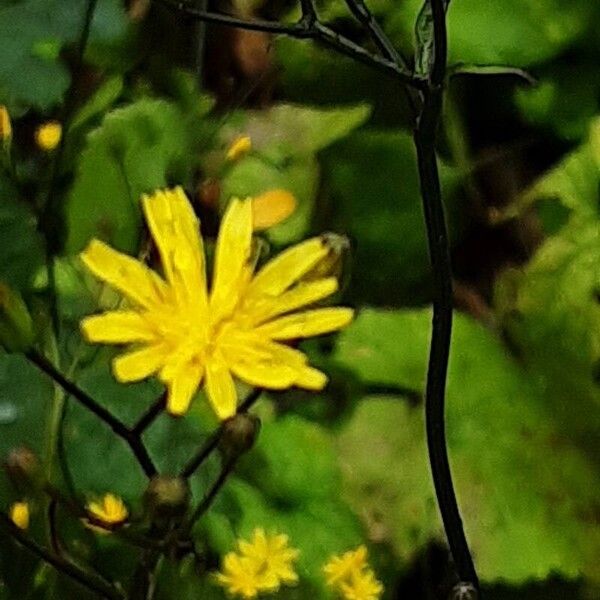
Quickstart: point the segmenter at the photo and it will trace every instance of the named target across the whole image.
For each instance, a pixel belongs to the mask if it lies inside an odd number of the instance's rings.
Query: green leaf
[[[221,133],[222,139],[231,139],[240,134],[249,135],[252,139],[253,153],[231,167],[222,181],[222,198],[227,201],[234,196],[241,197],[260,194],[271,189],[282,188],[294,194],[298,203],[296,210],[285,222],[268,230],[266,234],[273,243],[282,245],[302,238],[309,229],[319,182],[319,168],[314,154],[347,135],[365,121],[370,111],[365,105],[342,108],[321,109],[288,105],[280,105],[266,111],[251,112],[234,118],[236,125],[225,126]]]
[[[566,3],[562,0],[505,0],[501,3],[461,0],[450,3],[447,17],[450,60],[482,64],[504,64],[522,67],[542,62],[556,56],[585,33],[597,15],[597,7],[585,0],[573,0]],[[379,18],[390,37],[400,46],[407,48],[407,40],[411,40],[423,0],[407,0],[399,4],[393,0],[374,0],[368,4],[375,16]],[[349,13],[343,2],[328,0],[323,15],[327,18],[349,17]]]
[[[319,108],[285,104],[281,104],[264,111],[257,111],[249,113],[242,132],[252,137],[253,146],[257,153],[273,161],[281,161],[297,156],[312,154],[328,146],[334,142],[346,136],[365,121],[369,115],[370,110],[368,106],[363,104],[349,107]],[[227,127],[222,132],[227,135]]]
[[[539,75],[539,84],[533,87],[522,87],[516,90],[515,97],[517,105],[527,121],[536,126],[552,131],[565,140],[579,142],[586,136],[591,120],[600,111],[600,76],[595,64],[571,65],[557,65],[553,64]]]
[[[0,6],[0,51],[3,57],[0,67],[0,102],[8,105],[12,112],[17,114],[30,105],[45,111],[60,102],[69,84],[70,77],[67,69],[59,60],[59,51],[65,45],[75,42],[81,31],[87,4],[86,0],[24,0]],[[123,36],[127,27],[127,18],[123,7],[119,0],[100,0],[95,12],[90,39],[91,44],[111,42]]]
[[[72,130],[80,127],[110,109],[119,97],[123,89],[123,78],[120,76],[113,76],[106,80],[77,112],[72,120],[70,128]]]
[[[4,180],[0,180],[0,237],[2,241],[0,252],[0,280],[19,290],[27,290],[31,285],[36,270],[42,265],[44,260],[43,241],[38,231],[36,219],[30,207],[18,198],[18,192]]]
[[[496,309],[502,324],[521,355],[524,364],[545,388],[548,403],[552,407],[558,421],[580,433],[596,431],[600,420],[600,387],[597,380],[600,361],[600,304],[598,297],[600,286],[600,226],[596,217],[583,224],[575,219],[563,228],[559,234],[548,239],[537,251],[529,263],[520,269],[512,269],[504,273],[496,284]],[[596,446],[590,447],[588,442],[590,452],[596,452]]]
[[[175,106],[165,101],[144,99],[124,108],[115,110],[107,115],[99,128],[90,133],[78,164],[74,183],[67,199],[66,214],[68,229],[66,252],[70,254],[80,251],[92,237],[99,237],[119,249],[132,252],[137,248],[140,220],[139,199],[141,195],[165,186],[172,180],[180,182],[186,178],[187,164],[191,161],[190,136],[184,117]]]
[[[341,142],[323,155],[323,170],[329,205],[322,207],[322,214],[331,216],[318,223],[318,230],[329,229],[343,232],[356,242],[353,255],[350,293],[355,300],[386,304],[416,303],[428,298],[429,266],[414,147],[410,134],[399,131],[377,131],[368,129],[357,132]],[[453,170],[442,167],[442,178],[446,207],[454,239],[460,235],[460,226],[457,219],[453,192],[458,178]]]
[[[579,451],[560,423],[554,423],[551,411],[544,406],[540,389],[507,353],[497,338],[477,323],[457,313],[454,329],[447,390],[447,434],[458,499],[480,576],[487,582],[502,580],[513,583],[543,578],[555,571],[570,579],[585,574],[598,577],[597,562],[593,559],[600,549],[600,534],[591,531],[589,519],[599,498],[598,476],[592,461]],[[358,513],[391,543],[399,556],[407,561],[432,538],[443,539],[427,462],[422,406],[411,407],[400,397],[367,397],[359,404],[354,415],[339,436],[339,448],[346,485],[344,490]],[[364,309],[353,325],[341,334],[334,357],[347,368],[354,369],[365,384],[392,384],[422,390],[426,368],[431,316],[430,311],[383,311]]]

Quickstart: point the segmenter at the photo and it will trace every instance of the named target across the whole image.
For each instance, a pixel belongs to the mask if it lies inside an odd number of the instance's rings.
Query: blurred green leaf
[[[44,259],[43,240],[37,228],[37,221],[30,207],[20,199],[16,190],[5,180],[0,179],[0,237],[2,241],[0,252],[0,280],[19,290],[26,290],[31,286],[34,273],[43,263]]]
[[[117,75],[109,78],[104,82],[77,112],[72,120],[70,128],[75,129],[85,124],[110,109],[114,103],[119,97],[123,89],[123,78]]]
[[[596,217],[583,225],[575,220],[564,227],[559,234],[548,239],[537,251],[529,263],[520,269],[510,269],[498,280],[496,288],[496,309],[502,324],[520,353],[523,362],[544,387],[548,401],[559,421],[581,430],[591,432],[596,430],[600,421],[600,387],[598,379],[598,370],[600,363],[600,303],[598,297],[600,289],[600,225]],[[587,448],[595,453],[596,445]]]
[[[598,113],[600,106],[600,76],[595,64],[571,65],[554,65],[539,77],[539,84],[532,87],[522,87],[516,90],[515,98],[517,104],[527,121],[533,124],[555,132],[563,139],[571,141],[580,141],[587,133],[591,118]]]
[[[456,314],[447,391],[448,440],[459,503],[480,575],[487,582],[499,580],[514,583],[546,577],[554,571],[572,579],[585,574],[598,577],[596,557],[600,548],[600,536],[591,526],[598,501],[598,479],[592,463],[579,451],[560,422],[555,424],[551,411],[542,405],[543,397],[538,385],[509,357],[497,338],[471,319]],[[347,497],[371,529],[371,534],[392,542],[397,555],[408,560],[431,538],[441,539],[441,531],[427,465],[422,406],[411,408],[399,397],[369,397],[359,404],[353,417],[338,437]],[[426,365],[431,311],[363,311],[353,325],[342,333],[334,355],[341,364],[356,371],[365,383],[392,383],[422,390]]]
[[[414,303],[429,297],[425,290],[429,277],[429,266],[414,147],[410,135],[399,131],[384,131],[364,130],[355,133],[335,146],[323,155],[323,169],[329,204],[319,207],[319,229],[330,229],[348,234],[355,244],[352,268],[350,293],[354,300],[386,304]],[[442,176],[446,208],[451,225],[450,229],[455,239],[460,233],[460,225],[456,218],[455,190],[458,177],[452,169],[442,167]]]
[[[224,127],[221,134],[226,140],[241,134],[248,135],[252,138],[253,153],[231,167],[222,181],[222,196],[226,202],[233,196],[241,197],[263,193],[271,189],[282,188],[293,193],[298,202],[295,212],[283,223],[268,230],[266,236],[276,244],[285,244],[299,239],[308,232],[319,183],[319,170],[315,154],[348,134],[363,123],[370,113],[368,107],[363,105],[341,108],[320,109],[290,105],[278,105],[266,111],[256,111],[240,115],[235,126],[229,125]]]
[[[0,51],[3,57],[0,67],[0,102],[7,104],[12,111],[18,113],[30,105],[42,110],[47,110],[61,101],[70,81],[69,71],[59,60],[59,51],[65,45],[75,42],[79,37],[87,4],[86,0],[24,0],[0,4]],[[124,35],[127,27],[127,20],[124,8],[119,0],[99,0],[92,25],[90,40],[91,44],[110,42]]]
[[[505,0],[501,3],[462,0],[458,2],[451,2],[448,11],[448,33],[450,62],[461,61],[482,64],[503,64],[515,66],[526,66],[542,62],[555,56],[588,31],[596,10],[587,0]],[[400,46],[406,49],[413,38],[414,27],[424,0],[406,0],[400,4],[392,0],[376,0],[369,3],[371,10],[380,19],[391,38]],[[331,19],[350,16],[342,1],[330,0],[325,3],[324,17]]]
[[[142,194],[165,186],[171,181],[182,182],[185,178],[191,158],[190,148],[192,135],[181,112],[173,104],[160,100],[143,99],[126,107],[111,112],[104,119],[100,127],[89,134],[86,147],[82,153],[76,171],[75,180],[67,199],[66,214],[68,229],[66,252],[70,254],[80,251],[92,237],[97,237],[122,250],[133,252],[137,247],[141,216],[138,202]]]

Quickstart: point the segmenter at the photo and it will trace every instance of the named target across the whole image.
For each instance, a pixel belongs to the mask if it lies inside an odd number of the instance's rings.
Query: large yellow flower
[[[130,307],[84,318],[81,330],[90,342],[138,345],[133,350],[116,358],[113,363],[114,374],[120,382],[138,381],[156,373],[168,389],[168,411],[176,416],[185,413],[194,394],[202,382],[209,400],[219,418],[227,419],[236,413],[237,399],[234,376],[253,386],[279,390],[295,386],[311,390],[321,390],[328,380],[323,373],[311,367],[303,353],[282,343],[338,330],[351,322],[353,310],[341,307],[321,308],[296,312],[334,293],[339,285],[333,276],[304,282],[300,280],[328,256],[327,237],[312,238],[285,251],[269,262],[255,276],[252,258],[252,200],[232,200],[224,216],[216,246],[211,289],[208,293],[203,244],[199,232],[199,223],[182,189],[177,188],[141,198],[147,223],[160,255],[163,274],[159,275],[134,258],[120,253],[98,240],[92,240],[82,255],[83,263],[99,278],[120,292],[129,301]]]

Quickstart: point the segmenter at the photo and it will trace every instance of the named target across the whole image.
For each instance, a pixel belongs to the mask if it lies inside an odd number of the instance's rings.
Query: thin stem
[[[131,433],[137,436],[141,436],[143,433],[165,409],[166,405],[166,393],[163,393],[149,408],[140,418],[136,424],[131,429]]]
[[[399,79],[404,83],[419,89],[425,89],[426,82],[392,60],[371,53],[348,38],[334,31],[317,20],[311,21],[303,17],[298,23],[283,23],[274,21],[255,19],[249,20],[225,14],[202,10],[189,6],[184,2],[176,0],[153,0],[167,8],[181,12],[190,18],[219,25],[288,36],[300,39],[313,39],[317,42],[353,59]]]
[[[445,391],[451,336],[453,303],[451,261],[435,149],[436,135],[442,108],[447,47],[444,0],[430,0],[434,24],[434,57],[430,73],[428,90],[423,93],[423,106],[414,136],[416,148],[422,197],[434,283],[433,316],[432,331],[425,400],[426,430],[431,468],[439,506],[448,542],[460,580],[471,583],[478,589],[478,579],[465,535],[454,491],[446,444],[445,427]]]
[[[27,536],[21,529],[17,527],[5,513],[0,512],[0,527],[6,532],[13,537],[16,542],[23,546],[60,572],[68,576],[79,583],[88,590],[97,594],[101,597],[110,600],[123,600],[124,597],[117,588],[97,575],[88,573],[79,567],[52,553]]]
[[[43,356],[35,351],[31,351],[26,354],[27,358],[43,372],[50,377],[68,393],[74,397],[77,401],[110,427],[113,431],[127,443],[138,461],[145,474],[150,478],[155,475],[157,471],[141,439],[136,435],[106,409],[54,367],[54,365]]]
[[[216,431],[211,434],[200,448],[198,452],[190,459],[181,472],[181,477],[188,479],[197,470],[213,451],[217,448],[223,434],[223,426],[221,425]],[[238,413],[245,413],[251,408],[258,399],[263,391],[262,388],[255,388],[247,396],[238,408]]]
[[[221,470],[219,475],[209,490],[194,511],[189,520],[184,528],[185,532],[189,531],[197,520],[209,509],[219,492],[225,483],[228,477],[233,471],[240,455],[235,455],[226,461]]]
[[[377,21],[368,8],[363,0],[345,0],[346,4],[355,17],[363,26],[367,31],[380,51],[385,57],[399,65],[408,71],[408,66],[398,51],[389,39]]]

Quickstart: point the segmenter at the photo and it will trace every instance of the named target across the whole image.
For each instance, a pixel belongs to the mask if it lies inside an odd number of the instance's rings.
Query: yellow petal
[[[81,323],[81,329],[87,341],[93,342],[117,344],[150,341],[155,340],[155,334],[150,323],[142,317],[142,315],[134,311],[113,311],[98,315],[89,316],[83,319]]]
[[[121,293],[130,300],[144,307],[150,307],[164,301],[168,295],[168,291],[164,281],[155,273],[139,261],[127,255],[118,252],[99,240],[93,239],[81,254],[81,259],[89,270],[99,279],[107,283]]]
[[[232,142],[226,153],[226,159],[230,161],[234,161],[239,159],[249,153],[252,148],[252,142],[250,136],[239,136]]]
[[[335,331],[349,324],[353,317],[354,312],[351,308],[335,307],[330,307],[285,316],[260,326],[255,332],[275,340],[287,340],[297,338],[305,338]]]
[[[232,199],[230,204],[223,218],[216,246],[213,281],[210,300],[211,318],[214,323],[232,312],[238,302],[241,291],[241,284],[246,278],[247,266],[250,260],[252,247],[252,210],[250,200]]]
[[[254,197],[252,201],[253,227],[255,231],[259,231],[269,228],[282,222],[286,219],[295,211],[297,204],[296,198],[289,191],[282,189],[274,189]]]
[[[291,387],[295,382],[298,376],[296,369],[284,364],[279,364],[272,362],[238,362],[230,365],[233,373],[241,380],[253,386],[279,390]]]
[[[202,377],[202,367],[196,364],[188,364],[181,368],[175,377],[167,383],[168,390],[167,405],[167,411],[174,416],[180,416],[186,413],[193,397],[199,387]]]
[[[336,292],[338,288],[338,283],[336,278],[331,277],[308,283],[300,283],[293,288],[277,297],[271,298],[264,297],[253,304],[244,305],[244,309],[250,314],[253,325],[257,325],[267,320],[279,315],[290,312],[314,303],[327,297]]]
[[[121,383],[138,381],[150,376],[157,372],[164,364],[168,356],[164,347],[157,345],[152,345],[142,349],[123,354],[113,359],[112,366],[115,377]]]
[[[207,363],[206,372],[205,389],[208,399],[219,419],[224,420],[232,416],[236,413],[237,403],[237,394],[231,373],[223,361],[217,358],[214,358]]]
[[[327,255],[328,249],[325,239],[321,237],[307,240],[288,249],[267,263],[257,274],[248,288],[247,297],[253,299],[264,295],[271,296],[277,296],[290,287]]]
[[[328,378],[325,374],[318,370],[309,366],[305,366],[299,370],[297,378],[295,381],[295,385],[302,388],[315,391],[322,390],[328,382]]]
[[[146,220],[160,254],[163,268],[167,281],[173,286],[178,302],[192,309],[206,313],[207,299],[204,249],[199,230],[200,225],[191,205],[181,187],[175,189],[159,191],[150,196],[142,196],[142,204]]]

